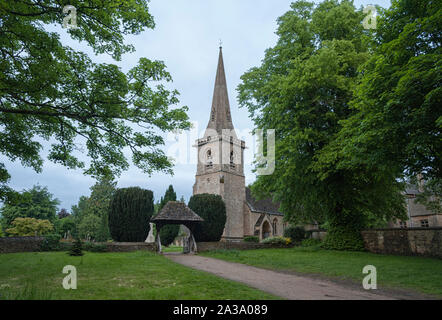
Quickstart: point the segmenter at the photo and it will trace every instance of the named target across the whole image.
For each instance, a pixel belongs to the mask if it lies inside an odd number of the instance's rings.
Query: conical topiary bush
[[[75,241],[72,247],[69,252],[69,255],[72,256],[81,256],[83,255],[82,248],[82,242],[80,238],[78,236]]]

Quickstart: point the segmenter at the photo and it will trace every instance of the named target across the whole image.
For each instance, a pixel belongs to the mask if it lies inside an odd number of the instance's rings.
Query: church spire
[[[216,130],[218,134],[222,134],[222,129],[234,129],[231,118],[230,107],[227,88],[226,78],[223,59],[222,48],[220,43],[219,58],[216,77],[213,97],[211,113],[207,129],[211,129]]]

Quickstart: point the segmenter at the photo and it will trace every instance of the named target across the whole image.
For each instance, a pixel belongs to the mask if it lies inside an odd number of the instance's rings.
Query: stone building
[[[390,222],[388,226],[395,228],[421,228],[438,227],[442,227],[442,212],[433,212],[429,210],[423,205],[415,202],[416,196],[422,192],[421,187],[413,185],[408,185],[405,191],[406,202],[407,210],[407,215],[408,219],[404,221],[398,221]]]
[[[203,137],[197,140],[195,145],[198,149],[198,159],[196,179],[193,189],[193,194],[200,194],[205,193],[221,195],[226,205],[227,219],[223,236],[223,241],[240,241],[245,236],[257,235],[261,239],[271,236],[282,235],[284,227],[283,216],[278,210],[278,205],[272,203],[271,199],[266,199],[258,201],[253,198],[249,189],[245,187],[244,164],[244,156],[245,142],[239,139],[235,132],[231,116],[224,65],[221,46],[219,56],[212,104],[209,121]]]

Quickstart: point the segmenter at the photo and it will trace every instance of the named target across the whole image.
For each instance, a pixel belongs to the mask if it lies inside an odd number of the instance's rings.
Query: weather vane
[[[222,47],[222,43],[223,45],[221,38],[219,41],[220,49]]]

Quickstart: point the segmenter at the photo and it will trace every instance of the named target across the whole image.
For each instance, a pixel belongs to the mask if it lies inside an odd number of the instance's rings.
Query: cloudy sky
[[[55,29],[60,33],[63,43],[89,54],[96,62],[115,63],[125,71],[136,65],[140,57],[164,61],[175,82],[170,86],[180,92],[180,104],[189,107],[189,117],[195,124],[195,130],[180,136],[169,135],[165,151],[171,155],[175,155],[178,163],[174,167],[174,176],[155,174],[150,177],[134,166],[118,178],[118,187],[138,186],[152,190],[156,200],[162,196],[169,184],[173,185],[178,197],[184,196],[187,201],[191,195],[196,169],[196,153],[191,147],[197,136],[201,134],[208,122],[214,85],[220,39],[222,40],[224,58],[233,123],[244,139],[249,138],[243,134],[254,128],[246,110],[238,107],[236,90],[242,74],[252,67],[260,65],[265,49],[273,46],[277,39],[275,34],[277,18],[289,10],[291,1],[283,0],[151,0],[150,9],[156,23],[156,29],[146,31],[136,36],[127,37],[126,42],[134,45],[137,52],[124,55],[121,62],[116,62],[106,55],[95,56],[86,46],[70,40],[61,28]],[[17,190],[27,189],[36,184],[47,186],[49,190],[61,202],[60,206],[69,209],[76,203],[81,195],[90,195],[89,189],[94,183],[93,179],[82,174],[81,170],[70,170],[45,160],[42,173],[37,174],[30,168],[25,168],[18,162],[4,162],[12,177],[9,185]],[[387,8],[390,4],[390,0],[354,0],[356,7],[377,4]],[[246,165],[246,183],[252,183],[255,178],[251,171],[251,165]],[[251,161],[252,147],[249,151]]]

